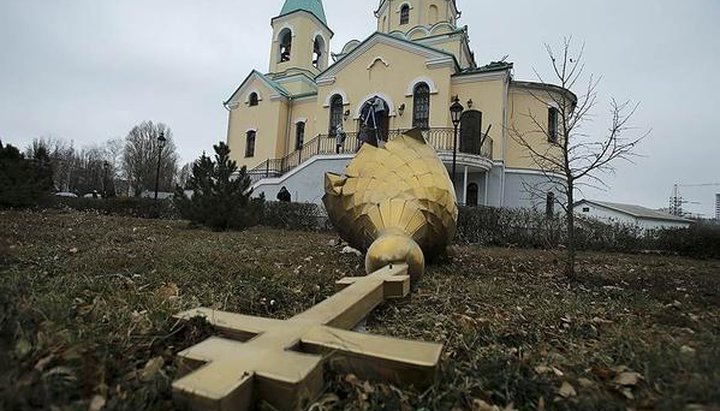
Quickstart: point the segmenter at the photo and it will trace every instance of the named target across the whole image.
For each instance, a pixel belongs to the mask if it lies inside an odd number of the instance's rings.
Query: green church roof
[[[327,25],[327,23],[322,0],[286,0],[281,12],[281,16],[287,15],[296,11],[306,11],[312,14],[320,20],[323,24]]]

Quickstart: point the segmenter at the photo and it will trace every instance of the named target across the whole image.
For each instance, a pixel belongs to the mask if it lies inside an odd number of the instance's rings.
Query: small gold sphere
[[[420,278],[425,272],[425,261],[423,252],[419,245],[411,238],[403,233],[395,232],[382,235],[375,241],[374,241],[367,252],[365,264],[368,275],[390,264],[408,264],[408,273],[411,277],[413,282]]]

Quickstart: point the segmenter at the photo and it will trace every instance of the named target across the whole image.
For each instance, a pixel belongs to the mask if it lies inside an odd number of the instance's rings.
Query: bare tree
[[[192,175],[193,163],[186,163],[180,170],[177,175],[176,180],[176,185],[184,189],[186,188],[190,178]]]
[[[126,138],[125,147],[123,155],[123,168],[135,195],[139,196],[145,191],[154,190],[158,164],[160,160],[160,182],[159,186],[161,191],[170,191],[174,188],[173,182],[177,173],[178,157],[173,139],[172,132],[165,124],[146,121],[136,126],[131,130]],[[158,139],[162,133],[167,142],[162,149]]]
[[[632,161],[636,145],[649,135],[649,131],[637,133],[629,124],[639,105],[627,101],[620,103],[612,99],[609,107],[611,120],[607,132],[603,135],[594,135],[585,131],[584,127],[590,119],[597,102],[598,79],[591,75],[585,83],[584,76],[585,66],[583,60],[584,45],[576,52],[573,47],[571,38],[566,38],[559,53],[547,44],[546,49],[551,62],[554,84],[548,83],[535,71],[542,86],[530,93],[536,99],[550,107],[547,112],[537,113],[531,111],[521,114],[530,120],[532,130],[519,130],[514,124],[509,127],[509,135],[527,152],[529,157],[543,173],[550,184],[559,184],[559,191],[565,194],[565,199],[547,198],[561,206],[565,213],[567,237],[565,272],[569,278],[575,278],[576,249],[575,218],[573,207],[577,193],[584,187],[607,187],[601,175],[614,172],[613,163],[617,160]],[[538,136],[542,136],[548,143],[538,142]],[[577,89],[582,90],[578,94],[571,91]]]
[[[30,158],[36,158],[39,152],[46,152],[53,170],[53,180],[55,189],[83,194],[98,192],[106,196],[114,196],[116,182],[120,175],[121,165],[120,161],[124,142],[117,139],[108,141],[100,145],[87,146],[80,149],[75,148],[73,142],[68,143],[62,139],[48,138],[35,138],[26,149],[26,155]]]

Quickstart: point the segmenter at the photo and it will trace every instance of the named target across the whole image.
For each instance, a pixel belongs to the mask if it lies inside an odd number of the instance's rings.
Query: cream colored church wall
[[[290,151],[294,151],[296,138],[297,124],[299,122],[305,122],[305,128],[304,141],[307,142],[314,138],[318,133],[322,133],[322,131],[318,131],[317,111],[318,103],[316,98],[306,98],[295,102],[294,101],[290,114],[291,123],[290,132],[289,144],[287,147]],[[288,153],[288,151],[284,151],[278,154],[278,158]]]
[[[493,125],[489,135],[493,140],[493,158],[498,160],[502,158],[502,148],[505,125],[504,112],[504,103],[506,90],[504,78],[496,78],[489,80],[481,80],[471,79],[467,77],[456,77],[453,81],[453,95],[458,95],[462,104],[469,110],[467,102],[472,98],[473,106],[471,109],[481,111],[483,115],[482,120],[483,133],[487,130],[488,126]]]
[[[276,153],[284,150],[285,139],[278,136],[284,136],[287,113],[285,104],[280,100],[273,101],[269,96],[273,93],[265,86],[255,88],[261,92],[263,99],[257,106],[251,107],[244,103],[245,97],[238,108],[231,110],[229,114],[228,140],[233,159],[237,161],[239,166],[246,166],[251,169],[269,158],[276,158]],[[249,158],[245,157],[247,130],[256,130],[255,155]]]
[[[543,130],[547,130],[548,122],[548,109],[552,103],[552,98],[543,91],[531,91],[514,85],[510,90],[510,99],[509,110],[510,114],[509,125],[510,130],[516,130],[525,140],[533,143],[532,147],[538,152],[546,152],[548,147],[547,136]],[[528,150],[516,142],[512,137],[513,132],[509,132],[508,136],[506,156],[506,166],[511,168],[532,169],[539,169],[532,159]],[[541,125],[542,130],[536,125],[535,120]]]
[[[320,133],[327,133],[330,112],[329,107],[324,107],[332,95],[337,93],[346,96],[345,110],[350,110],[350,115],[345,123],[345,131],[356,131],[356,119],[361,106],[370,98],[377,94],[387,100],[396,115],[390,119],[390,129],[407,128],[412,127],[413,97],[407,93],[415,80],[424,79],[432,85],[430,121],[431,127],[446,127],[449,123],[449,114],[447,109],[450,99],[450,78],[452,71],[450,67],[428,69],[426,63],[428,58],[382,44],[377,44],[347,66],[338,74],[334,83],[319,86],[318,100],[321,110],[317,116]],[[402,104],[406,104],[403,116],[399,116],[398,109]]]

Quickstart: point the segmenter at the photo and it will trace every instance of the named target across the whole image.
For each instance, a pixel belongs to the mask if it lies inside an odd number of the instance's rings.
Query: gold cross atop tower
[[[356,326],[377,306],[387,299],[406,297],[411,290],[407,264],[386,267],[365,277],[347,278],[337,283],[341,291],[319,304],[288,320],[275,320],[216,311],[203,308],[182,313],[177,317],[186,320],[200,316],[205,317],[224,337],[212,337],[178,354],[181,360],[181,375],[186,375],[172,384],[176,401],[197,410],[242,410],[251,408],[257,401],[263,401],[280,410],[306,408],[323,390],[323,362],[330,358],[345,371],[354,373],[366,379],[374,379],[422,387],[433,384],[443,345],[410,341],[345,331]]]

